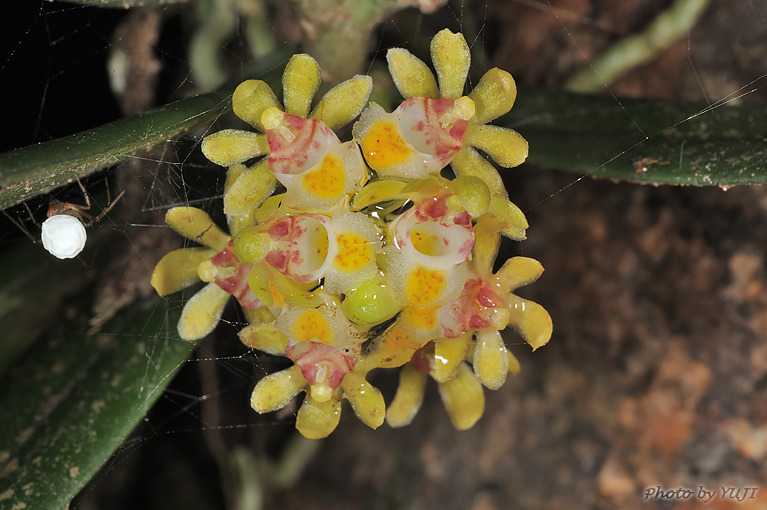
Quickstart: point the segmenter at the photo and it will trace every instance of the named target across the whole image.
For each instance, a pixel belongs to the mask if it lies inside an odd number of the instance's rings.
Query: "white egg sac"
[[[68,259],[76,257],[84,248],[87,238],[85,227],[79,219],[73,216],[65,214],[61,214],[48,218],[42,225],[42,233],[41,237],[44,248],[54,256],[60,259]]]

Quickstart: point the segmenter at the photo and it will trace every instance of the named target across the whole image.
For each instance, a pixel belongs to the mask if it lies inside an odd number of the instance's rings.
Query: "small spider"
[[[667,161],[661,161],[648,157],[646,157],[634,162],[634,173],[640,174],[646,172],[650,170],[656,165],[661,166],[667,165],[671,162]]]
[[[40,225],[35,222],[32,213],[27,204],[25,205],[32,221],[41,229],[41,239],[37,241],[24,226],[12,218],[7,212],[3,211],[6,216],[35,243],[41,242],[46,250],[55,257],[61,259],[69,259],[77,257],[84,248],[87,239],[86,228],[100,221],[123,196],[123,190],[112,203],[109,197],[109,188],[107,184],[107,205],[96,217],[86,213],[91,207],[90,197],[79,179],[76,179],[78,184],[84,196],[85,205],[82,205],[51,199],[47,214],[47,219]]]

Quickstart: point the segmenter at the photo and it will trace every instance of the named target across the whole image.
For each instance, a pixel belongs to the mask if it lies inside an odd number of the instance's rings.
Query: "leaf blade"
[[[643,183],[705,186],[709,185],[724,186],[767,183],[767,166],[763,165],[767,151],[764,127],[767,123],[767,110],[762,103],[748,103],[732,106],[721,103],[676,103],[664,100],[630,99],[524,89],[510,114],[502,118],[501,123],[519,130],[530,144],[529,162],[582,175]]]
[[[4,209],[82,177],[106,168],[163,143],[169,143],[189,132],[214,120],[231,108],[231,94],[238,83],[247,77],[261,77],[278,69],[293,52],[293,47],[286,47],[243,68],[238,76],[216,91],[180,100],[162,107],[64,137],[16,149],[0,154],[0,209]]]
[[[7,389],[0,398],[2,409],[14,409],[13,415],[0,421],[0,488],[0,496],[13,505],[25,504],[27,508],[56,509],[64,507],[108,459],[160,395],[196,344],[178,339],[175,326],[181,307],[171,301],[165,311],[161,299],[156,297],[139,301],[105,327],[106,333],[96,335],[80,334],[62,337],[51,335],[18,363],[4,378],[0,386]]]

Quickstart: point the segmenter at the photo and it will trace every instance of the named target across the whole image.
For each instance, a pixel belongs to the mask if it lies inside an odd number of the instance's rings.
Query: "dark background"
[[[526,243],[505,243],[501,258],[520,253],[540,260],[547,270],[540,281],[519,293],[546,306],[556,327],[550,344],[534,353],[509,331],[504,338],[522,364],[522,373],[496,392],[488,391],[486,415],[470,432],[452,429],[432,384],[423,408],[410,428],[369,430],[346,408],[339,428],[319,446],[299,481],[289,488],[264,487],[264,508],[415,508],[473,509],[700,508],[699,500],[643,500],[644,488],[759,487],[755,499],[739,503],[719,499],[708,508],[748,510],[767,507],[767,193],[763,186],[728,189],[651,187],[586,179],[525,164],[504,174],[511,199],[525,211],[531,226]],[[148,9],[140,14],[46,2],[26,2],[17,17],[5,17],[0,89],[7,106],[0,151],[70,134],[191,93],[185,50],[193,23],[188,6]],[[247,405],[256,378],[284,367],[283,361],[249,352],[236,341],[235,328],[222,324],[194,357],[214,360],[189,363],[134,435],[69,508],[223,508],[237,498],[232,453],[241,447],[257,460],[280,457],[294,432],[291,412],[259,417]],[[377,42],[383,48],[408,42],[423,43],[444,26],[476,31],[489,61],[473,63],[476,72],[496,65],[511,72],[519,84],[554,89],[614,41],[641,28],[671,2],[661,0],[517,2],[486,0],[443,9],[427,18],[408,10],[382,25]],[[742,100],[764,109],[767,6],[762,2],[715,0],[695,29],[651,63],[629,73],[608,88],[617,96],[715,100],[748,92]],[[108,54],[119,44],[152,50],[147,57],[160,63],[131,97],[114,97],[105,71]],[[146,206],[147,186],[141,175],[158,176],[156,161],[122,164],[109,179],[127,191],[124,206],[137,222],[161,225],[163,211]],[[176,240],[162,229],[131,232],[126,233],[143,251],[141,268],[148,269]],[[299,32],[294,18],[273,7],[275,41],[290,42]],[[389,400],[396,383],[395,373],[372,376]],[[234,66],[244,50],[235,38],[228,44]],[[135,293],[146,292],[147,275],[137,269]],[[211,195],[211,185],[191,184],[192,192]],[[205,170],[191,159],[184,175]],[[22,108],[24,115],[11,114],[11,105]]]

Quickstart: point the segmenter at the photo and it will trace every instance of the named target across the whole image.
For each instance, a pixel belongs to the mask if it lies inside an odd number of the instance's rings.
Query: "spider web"
[[[231,503],[237,475],[248,471],[234,459],[244,456],[265,463],[276,461],[290,443],[295,422],[295,406],[270,416],[257,416],[247,405],[256,379],[287,366],[288,362],[246,349],[235,338],[245,321],[231,305],[215,333],[201,344],[143,422],[70,507],[151,508],[163,501],[182,501],[187,508],[219,508]],[[121,70],[113,58],[123,44],[115,35],[128,16],[125,11],[89,8],[71,4],[27,1],[20,16],[5,26],[6,42],[0,58],[0,81],[4,97],[22,107],[26,115],[14,120],[0,142],[2,151],[74,133],[120,118],[124,108],[150,107],[179,99],[197,90],[187,53],[189,13],[178,7],[163,7],[159,38],[150,45],[158,65],[156,90],[128,99],[114,95],[115,77]],[[510,71],[520,85],[562,86],[563,77],[594,60],[597,53],[618,36],[637,30],[669,3],[659,0],[626,2],[604,16],[587,0],[538,1],[517,0],[509,2],[457,1],[429,16],[402,14],[387,20],[377,33],[374,55],[380,60],[392,46],[420,46],[444,26],[464,32],[473,51],[472,80],[495,64]],[[444,489],[445,496],[430,495],[376,464],[380,451],[343,456],[331,468],[351,470],[349,494],[338,496],[338,507],[357,506],[379,508],[440,502],[447,508],[494,508],[502,498],[497,477],[465,474],[470,467],[436,463],[445,444],[456,448],[456,458],[475,438],[452,432],[431,387],[423,413],[408,432],[368,432],[346,408],[337,435],[311,460],[313,467],[298,486],[283,492],[272,488],[266,500],[287,509],[309,504],[297,494],[305,486],[307,494],[329,499],[340,486],[332,474],[323,473],[323,459],[342,449],[347,434],[372,444],[383,436],[390,448],[420,448],[417,461],[401,460],[404,469],[426,471],[430,490]],[[224,172],[202,159],[198,145],[206,130],[199,130],[84,181],[97,213],[108,205],[106,186],[114,197],[124,190],[124,211],[116,209],[92,229],[95,239],[116,239],[128,246],[128,259],[115,262],[133,269],[114,273],[123,280],[141,272],[148,277],[159,256],[175,246],[151,241],[169,229],[161,221],[167,208],[194,204],[220,219]],[[618,105],[622,96],[649,93],[672,99],[703,99],[711,106],[697,113],[764,96],[765,64],[750,30],[720,30],[714,38],[695,30],[659,57],[666,66],[641,68],[605,88]],[[504,244],[501,252],[543,258],[556,242],[535,224],[546,224],[547,210],[565,211],[578,206],[578,188],[592,186],[587,174],[579,177],[553,172],[541,178],[542,170],[525,164],[508,176],[509,197],[529,215],[531,240],[521,245]],[[28,202],[32,216],[21,206],[7,211],[35,237],[35,224],[45,217],[49,196]],[[98,334],[98,326],[119,310],[120,300],[106,291],[98,297],[104,305],[81,311],[94,317],[88,329]],[[762,3],[743,0],[732,17],[756,25],[767,25],[767,10]],[[570,322],[567,308],[552,302],[559,276],[549,268],[541,295],[535,297]],[[286,13],[275,8],[269,25],[277,44],[293,42],[296,28],[280,17]],[[401,485],[385,501],[364,500],[367,488],[379,497],[386,494],[386,482],[370,487],[380,468]],[[0,243],[4,248],[29,241],[14,225],[3,218]],[[245,61],[248,53],[240,37],[225,44],[229,61]],[[511,333],[505,340],[525,366],[540,367]],[[77,184],[53,191],[51,198],[83,204]],[[513,500],[521,507],[540,507],[550,501],[540,494]],[[396,380],[382,376],[376,381],[390,402]],[[126,301],[147,292],[146,281],[127,286]],[[505,25],[516,15],[528,22],[512,35]],[[767,197],[750,195],[763,217],[767,214]],[[506,397],[537,380],[525,379],[502,392]],[[566,343],[555,319],[555,336],[547,350]],[[709,14],[727,10],[727,1],[714,0]],[[607,199],[604,211],[622,214],[621,207]],[[562,494],[574,495],[584,487],[571,482]],[[672,61],[680,67],[673,76],[663,75]],[[333,501],[315,501],[316,508],[335,508]],[[432,433],[443,442],[418,442]],[[468,481],[450,488],[452,480],[465,475]],[[168,500],[153,493],[175,492]],[[499,396],[488,405],[504,405]],[[269,483],[258,476],[254,486]],[[524,56],[514,65],[515,52]],[[517,129],[524,135],[524,122]]]

